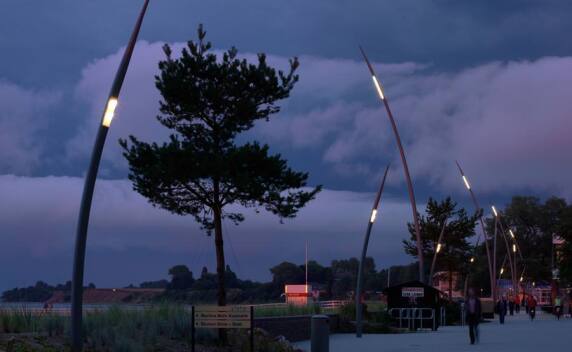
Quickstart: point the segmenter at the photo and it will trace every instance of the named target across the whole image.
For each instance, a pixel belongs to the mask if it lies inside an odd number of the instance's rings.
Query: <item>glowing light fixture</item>
[[[509,232],[512,238],[513,238],[514,240],[515,236],[513,232],[512,229],[509,229]]]
[[[370,223],[374,223],[377,215],[377,209],[373,209],[371,215],[370,219]]]
[[[372,79],[375,87],[382,101],[383,100],[385,99],[382,87],[381,86],[381,85],[377,79],[376,76],[372,76]]]
[[[504,268],[501,268],[500,273],[501,276],[504,272]]]
[[[491,206],[493,213],[495,217],[498,217],[498,213],[494,205],[492,206]]]
[[[520,278],[520,282],[523,282],[523,277],[521,276]]]
[[[471,190],[470,184],[469,184],[468,180],[464,174],[462,177],[462,178],[467,189],[470,190]]]
[[[438,253],[439,253],[442,247],[443,246],[439,243],[437,246],[436,251]]]
[[[475,258],[473,257],[472,258],[471,256],[470,261],[472,264],[475,260]]]
[[[512,249],[513,247],[513,252],[516,253],[517,249],[516,244],[513,244]]]
[[[115,110],[117,106],[118,102],[117,98],[113,97],[110,97],[108,101],[103,119],[102,124],[102,125],[106,127],[110,127],[112,121],[114,116]]]

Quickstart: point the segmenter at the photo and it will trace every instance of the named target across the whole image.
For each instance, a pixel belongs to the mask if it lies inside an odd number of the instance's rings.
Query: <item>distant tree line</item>
[[[284,299],[283,294],[285,284],[303,284],[305,280],[305,266],[288,262],[283,262],[269,269],[273,280],[265,283],[239,279],[227,264],[225,272],[225,281],[227,285],[229,304],[245,303],[276,302]],[[185,302],[216,302],[217,298],[218,282],[217,274],[210,272],[204,266],[199,276],[195,277],[192,271],[185,265],[176,265],[169,269],[170,280],[165,279],[142,282],[138,287],[148,289],[165,289],[164,293],[155,299]],[[351,258],[342,260],[333,260],[330,266],[324,266],[315,261],[308,261],[308,275],[310,283],[320,289],[322,293],[322,299],[342,299],[351,297],[355,289],[359,259]],[[34,286],[23,288],[15,288],[4,292],[1,297],[4,302],[46,302],[57,291],[62,291],[68,301],[71,288],[71,282],[52,286],[39,280]],[[386,287],[388,282],[388,268],[377,271],[373,258],[368,257],[365,264],[365,290],[371,292],[380,291]],[[417,275],[417,265],[413,263],[408,265],[394,266],[389,269],[391,285],[416,279]],[[95,284],[91,283],[86,288],[96,288]],[[137,287],[129,284],[128,289]]]
[[[2,292],[1,300],[5,302],[44,302],[50,299],[56,291],[66,292],[68,297],[71,290],[71,281],[68,281],[64,284],[59,284],[52,286],[42,281],[38,281],[35,285],[22,288],[16,288]],[[96,288],[95,284],[91,283],[86,288]]]
[[[499,210],[505,226],[511,228],[515,234],[523,258],[517,257],[517,267],[521,270],[525,267],[525,272],[518,272],[525,280],[539,282],[552,280],[552,264],[559,269],[561,286],[572,284],[572,207],[564,199],[553,197],[542,201],[538,198],[527,196],[515,196],[505,208]],[[440,253],[434,271],[456,272],[469,279],[468,285],[483,289],[484,295],[490,292],[486,251],[481,240],[475,248],[475,224],[479,214],[471,214],[447,197],[444,201],[429,199],[425,213],[421,218],[423,253],[426,263],[430,263],[437,246],[441,229],[445,229]],[[224,279],[228,292],[228,303],[257,302],[271,302],[281,300],[285,284],[303,284],[305,280],[305,266],[289,262],[283,262],[269,269],[273,280],[265,283],[239,279],[229,266],[225,266]],[[158,299],[191,302],[217,302],[218,273],[211,273],[205,266],[196,278],[186,265],[177,265],[169,269],[170,280],[147,281],[140,284],[139,288],[158,288],[166,290]],[[323,299],[339,299],[351,297],[356,286],[358,259],[351,258],[333,261],[327,267],[315,261],[308,261],[309,282],[321,290]],[[364,290],[371,293],[383,290],[388,284],[392,285],[418,279],[416,263],[377,270],[374,259],[368,257],[364,265]],[[1,300],[11,302],[40,302],[48,300],[55,291],[65,291],[69,297],[70,283],[52,286],[40,280],[33,286],[8,290],[2,294]],[[413,257],[417,257],[415,238],[412,234],[409,240],[404,241],[404,251]],[[497,251],[502,258],[506,250],[504,242],[499,239]],[[485,219],[489,234],[494,233],[493,221],[490,216]],[[565,241],[553,249],[553,234]],[[461,288],[451,286],[449,290]],[[413,233],[411,224],[408,229]],[[88,287],[95,288],[91,283]],[[469,258],[475,258],[473,263]]]
[[[305,266],[289,262],[283,262],[269,269],[273,280],[264,283],[242,280],[226,265],[225,280],[228,286],[228,299],[230,303],[261,302],[274,302],[283,300],[284,288],[286,284],[303,284],[305,280]],[[217,274],[208,272],[206,266],[202,269],[200,277],[195,279],[192,272],[184,265],[178,265],[169,269],[170,281],[163,280],[143,283],[140,287],[161,287],[166,289],[165,294],[157,299],[162,299],[192,302],[216,302],[217,280]],[[355,289],[359,262],[357,258],[352,258],[341,260],[333,260],[329,266],[324,266],[315,261],[308,261],[308,282],[321,291],[321,299],[344,299],[352,297]],[[394,266],[390,268],[377,271],[374,259],[368,256],[365,263],[364,270],[365,292],[373,293],[381,291],[390,283],[391,285],[416,279],[418,275],[416,263],[400,266]],[[388,282],[388,272],[390,277]]]

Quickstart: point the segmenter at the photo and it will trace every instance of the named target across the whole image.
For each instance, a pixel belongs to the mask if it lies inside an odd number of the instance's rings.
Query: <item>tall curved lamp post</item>
[[[424,267],[423,252],[422,248],[420,227],[414,192],[408,166],[398,130],[386,96],[384,95],[383,88],[376,75],[375,72],[362,47],[360,45],[360,50],[371,74],[374,85],[380,98],[383,102],[395,136],[396,141],[400,154],[408,190],[413,216],[414,226],[416,238],[419,264],[419,281],[425,283],[424,276],[425,278]]]
[[[81,203],[77,228],[73,268],[72,291],[71,327],[72,341],[72,350],[75,352],[81,351],[83,347],[82,324],[83,302],[83,285],[87,234],[90,212],[96,179],[103,149],[108,131],[112,121],[120,92],[129,64],[148,4],[150,0],[145,0],[119,67],[112,85],[99,128],[92,153],[88,171],[86,175]]]
[[[388,164],[383,175],[382,181],[374,202],[368,224],[365,236],[360,260],[358,268],[358,272],[356,294],[356,337],[362,337],[363,319],[361,297],[363,282],[363,268],[366,257],[371,231],[377,215],[378,207],[380,202],[389,168]]]
[[[505,246],[506,252],[505,261],[508,255],[509,266],[510,270],[513,289],[516,293],[517,286],[516,288],[516,267],[514,264],[511,252],[511,246],[509,246],[505,229],[504,228],[500,214],[497,210],[494,205],[491,208],[493,212],[495,219],[495,228],[497,225],[500,229],[501,235],[503,239]],[[516,253],[516,245],[512,246],[515,255]],[[511,230],[511,235],[513,234]],[[495,231],[496,233],[496,228]]]
[[[504,241],[509,263],[509,267],[511,272],[511,278],[513,289],[516,293],[517,286],[516,288],[516,272],[515,263],[513,260],[513,255],[511,252],[512,246],[510,246],[508,241],[507,236],[501,221],[499,221],[500,228],[502,233],[502,236]],[[516,250],[516,247],[513,248]],[[514,255],[516,252],[515,250]]]
[[[441,230],[437,241],[437,246],[436,246],[431,265],[430,270],[429,278],[428,279],[430,283],[432,282],[435,269],[436,265],[437,257],[442,248],[442,241],[447,224],[447,219],[445,219]]]
[[[519,282],[522,282],[523,280],[524,271],[526,270],[526,263],[522,254],[522,252],[518,243],[516,236],[513,231],[509,227],[509,233],[513,241],[512,247],[513,245],[514,261],[515,271],[517,278]],[[517,259],[517,255],[516,257],[517,252],[519,257],[522,264],[523,268],[521,275],[518,275],[518,271],[516,267]]]
[[[490,252],[488,240],[489,239],[486,230],[483,218],[481,212],[479,219],[484,238],[484,243],[486,250],[488,265],[489,273],[490,285],[493,297],[494,297],[495,277],[494,271],[495,273],[496,267],[493,271],[493,265]],[[460,173],[463,180],[465,186],[469,192],[474,205],[477,211],[481,211],[482,210],[478,203],[478,202],[471,186],[458,161],[455,161]]]
[[[518,291],[518,274],[516,264],[516,255],[518,251],[521,257],[523,256],[518,249],[518,244],[515,236],[513,231],[509,227],[508,233],[512,239],[512,243],[510,245],[507,236],[507,232],[503,223],[502,219],[501,214],[497,212],[493,206],[493,211],[495,216],[498,217],[498,224],[503,235],[504,240],[507,253],[512,276],[513,289],[516,294]],[[510,254],[512,250],[512,255]]]

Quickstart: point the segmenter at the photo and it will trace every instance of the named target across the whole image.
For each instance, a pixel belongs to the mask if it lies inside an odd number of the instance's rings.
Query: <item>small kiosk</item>
[[[424,328],[437,330],[441,320],[442,292],[431,286],[422,283],[418,281],[412,281],[386,288],[383,292],[387,299],[387,303],[388,311],[393,318],[397,319],[400,327],[405,328],[407,327],[413,330],[420,328]]]
[[[303,306],[307,305],[312,302],[313,293],[311,285],[300,285],[296,284],[296,285],[287,284],[285,287],[285,291],[286,303],[290,305]]]

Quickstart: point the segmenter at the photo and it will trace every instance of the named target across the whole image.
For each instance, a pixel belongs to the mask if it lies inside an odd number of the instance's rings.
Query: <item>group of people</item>
[[[500,324],[504,324],[506,315],[509,314],[520,313],[521,306],[524,307],[531,320],[534,320],[538,303],[536,298],[532,295],[525,295],[522,297],[518,295],[515,297],[512,296],[508,298],[505,294],[497,301],[495,310],[499,317]],[[469,327],[470,344],[474,344],[479,341],[479,324],[481,320],[482,308],[481,302],[473,288],[468,289],[468,296],[464,305],[466,321]]]
[[[511,296],[507,299],[507,295],[503,295],[497,302],[495,307],[495,311],[499,316],[499,320],[500,324],[504,324],[506,315],[509,314],[511,317],[516,312],[517,314],[520,313],[520,309],[521,305],[525,308],[526,312],[530,317],[531,320],[534,320],[536,313],[536,308],[538,304],[537,299],[532,295],[525,295],[521,298],[520,294],[515,297]]]

